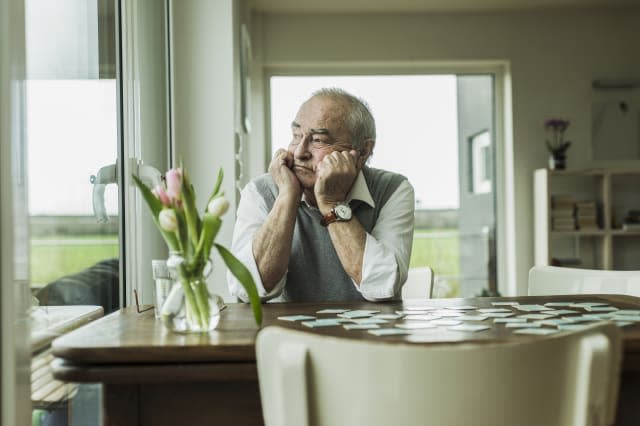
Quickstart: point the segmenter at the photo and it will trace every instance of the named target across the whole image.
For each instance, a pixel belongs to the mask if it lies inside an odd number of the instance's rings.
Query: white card
[[[491,318],[503,318],[510,317],[514,315],[512,312],[491,312],[489,313],[483,313],[483,315],[484,315]]]
[[[303,325],[310,328],[314,328],[332,326],[337,326],[342,324],[342,322],[336,319],[336,320],[331,321],[323,320],[307,321],[303,321],[302,324]]]
[[[559,330],[574,331],[583,329],[589,325],[587,325],[583,323],[581,324],[562,324],[557,326]]]
[[[389,322],[390,321],[379,318],[376,318],[368,317],[369,318],[365,318],[351,319],[352,322],[358,324],[384,324]]]
[[[589,312],[596,312],[600,313],[605,312],[611,312],[618,311],[618,308],[616,308],[612,306],[589,306],[584,308]]]
[[[382,314],[377,314],[372,317],[375,318],[376,318],[388,320],[394,320],[402,318],[404,316],[399,314],[381,313]]]
[[[304,315],[291,315],[287,316],[282,316],[278,317],[278,320],[291,321],[293,321],[314,320],[315,318],[314,316]]]
[[[555,333],[559,332],[558,331],[557,329],[545,328],[525,328],[514,331],[515,334],[541,335],[547,335]]]
[[[481,308],[483,309],[478,309],[478,312],[487,313],[509,313],[513,312],[509,309],[503,308]]]
[[[506,326],[508,328],[538,328],[542,326],[538,323],[526,322],[528,323],[507,323]]]
[[[494,306],[515,306],[520,304],[517,302],[501,301],[499,302],[492,302],[491,304]]]
[[[640,315],[640,309],[619,309],[616,313],[616,315]]]
[[[434,315],[438,315],[442,317],[456,317],[464,315],[464,313],[460,311],[450,310],[440,310],[438,311],[434,311],[433,313]]]
[[[340,314],[348,311],[348,309],[324,309],[319,311],[315,312],[318,314]]]
[[[560,315],[566,315],[575,314],[579,314],[580,312],[573,310],[562,309],[560,310],[556,310],[550,311],[548,312],[552,313],[557,316]],[[547,313],[547,311],[543,311],[546,313]]]
[[[474,310],[478,308],[476,306],[466,305],[462,305],[460,306],[454,306],[446,307],[446,309],[457,310]]]
[[[540,320],[547,319],[552,317],[551,315],[539,314],[526,314],[522,315],[519,315],[516,317],[520,318],[536,320]]]
[[[344,324],[343,327],[347,330],[363,330],[376,329],[380,327],[378,324]]]
[[[448,328],[449,330],[460,331],[471,332],[475,332],[489,329],[491,328],[490,326],[471,324],[461,324],[459,325],[453,326]]]
[[[395,327],[401,329],[413,330],[420,329],[435,328],[436,326],[429,322],[423,322],[425,321],[421,322],[408,322],[396,324]]]
[[[557,326],[562,325],[570,324],[573,322],[569,320],[559,319],[545,319],[547,320],[535,321],[540,324],[543,325],[557,327]]]
[[[400,335],[405,335],[410,334],[410,331],[396,328],[379,328],[381,329],[376,329],[368,330],[368,333],[378,336]]]
[[[494,323],[525,323],[528,321],[524,318],[494,318]]]
[[[622,327],[634,324],[633,322],[629,321],[615,321],[615,322],[618,327]]]
[[[544,306],[551,307],[567,307],[575,303],[573,302],[547,302],[549,303],[545,303]]]
[[[431,321],[431,324],[439,326],[452,326],[461,324],[461,321],[450,319],[441,319],[437,320]]]
[[[535,312],[547,310],[552,309],[550,308],[542,305],[536,304],[532,304],[530,305],[522,305],[514,306],[515,309],[517,309],[521,311],[530,312]]]
[[[490,317],[483,315],[477,315],[465,314],[467,315],[460,316],[456,318],[456,320],[467,321],[483,321]]]
[[[608,303],[600,302],[576,302],[578,303],[574,303],[569,307],[582,308],[597,306],[609,306],[609,304]]]
[[[339,317],[352,319],[355,318],[364,318],[372,316],[374,314],[364,311],[349,311],[336,315]]]
[[[440,315],[429,314],[426,314],[422,315],[406,315],[403,319],[406,321],[412,321],[410,320],[417,321],[429,321],[434,320],[441,319]]]

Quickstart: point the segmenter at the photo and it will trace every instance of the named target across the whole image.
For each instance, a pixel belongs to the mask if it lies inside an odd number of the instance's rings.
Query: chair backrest
[[[427,299],[432,297],[434,277],[433,269],[429,267],[421,267],[409,269],[407,281],[406,281],[401,290],[402,300],[415,299]]]
[[[621,357],[620,329],[610,323],[598,323],[582,330],[508,343],[464,344],[435,344],[428,345],[341,338],[272,326],[264,329],[258,334],[256,346],[260,390],[264,419],[267,426],[395,425],[517,425],[521,426],[582,425],[602,425],[614,423]]]
[[[549,266],[535,266],[529,270],[528,295],[587,294],[622,294],[640,297],[640,271],[623,271],[597,270],[561,267]]]

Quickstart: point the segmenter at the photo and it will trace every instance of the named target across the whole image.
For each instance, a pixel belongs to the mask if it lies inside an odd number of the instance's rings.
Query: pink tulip
[[[167,194],[172,201],[176,201],[181,199],[181,187],[182,173],[180,167],[175,169],[171,169],[166,172],[165,177],[166,184],[167,190]]]
[[[157,185],[152,191],[152,192],[161,202],[165,207],[169,207],[171,202],[170,198],[167,193],[165,189],[162,185]]]

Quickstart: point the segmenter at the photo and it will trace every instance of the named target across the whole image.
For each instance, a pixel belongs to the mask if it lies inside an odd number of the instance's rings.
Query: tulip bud
[[[165,177],[166,184],[167,190],[167,194],[172,201],[181,200],[181,188],[182,174],[181,169],[177,168],[175,169],[171,169],[166,172]]]
[[[166,231],[171,232],[176,231],[178,226],[177,219],[174,209],[164,209],[160,211],[158,219],[161,228]]]
[[[208,212],[216,217],[220,217],[226,213],[229,207],[229,202],[223,197],[217,197],[212,200],[208,205]]]
[[[162,185],[157,185],[152,191],[153,194],[160,200],[162,204],[166,207],[170,206],[170,199],[166,191]]]

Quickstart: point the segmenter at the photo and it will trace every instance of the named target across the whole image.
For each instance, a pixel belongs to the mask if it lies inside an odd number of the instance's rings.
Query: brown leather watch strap
[[[334,222],[337,221],[337,217],[333,209],[330,212],[321,219],[321,225],[325,227]]]

